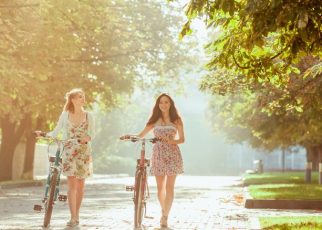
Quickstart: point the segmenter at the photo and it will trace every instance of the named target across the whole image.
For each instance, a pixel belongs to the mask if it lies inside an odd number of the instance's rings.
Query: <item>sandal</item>
[[[79,222],[76,220],[70,219],[72,220],[69,220],[66,224],[66,226],[70,227],[74,227],[78,225]]]
[[[168,221],[168,216],[162,215],[161,219],[160,220],[160,224],[161,228],[167,228],[168,226],[167,219]]]

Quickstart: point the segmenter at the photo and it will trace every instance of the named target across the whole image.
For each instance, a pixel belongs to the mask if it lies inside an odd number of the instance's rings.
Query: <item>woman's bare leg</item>
[[[71,216],[71,220],[76,220],[77,216],[77,211],[76,206],[77,202],[76,199],[77,189],[77,185],[76,181],[77,179],[73,176],[68,176],[67,178],[68,192],[67,194],[68,198],[68,202]]]
[[[175,175],[173,176],[167,176],[166,183],[166,193],[164,205],[164,216],[168,216],[169,212],[170,212],[174,197],[174,189],[176,177]]]
[[[76,219],[79,220],[79,212],[82,202],[82,200],[84,195],[84,191],[85,179],[76,179],[76,185],[77,183],[76,188],[77,192],[76,193]]]
[[[164,176],[155,176],[157,184],[158,194],[158,199],[163,213],[165,207],[165,203],[166,191],[165,187],[166,177]]]

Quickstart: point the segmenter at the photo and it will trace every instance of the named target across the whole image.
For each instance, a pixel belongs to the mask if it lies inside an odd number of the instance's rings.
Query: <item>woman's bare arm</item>
[[[168,142],[170,144],[181,144],[185,142],[184,129],[182,120],[181,119],[176,122],[175,123],[177,127],[178,133],[179,138],[174,140],[169,140],[165,142]]]
[[[138,137],[143,138],[148,132],[152,130],[153,126],[154,125],[149,125],[145,126],[145,128],[138,134],[137,135]]]

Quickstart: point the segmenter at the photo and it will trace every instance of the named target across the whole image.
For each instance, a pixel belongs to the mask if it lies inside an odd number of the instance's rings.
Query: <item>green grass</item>
[[[247,188],[251,196],[256,199],[281,199],[304,200],[322,200],[322,185],[304,184],[266,184],[262,185],[252,185]]]
[[[312,173],[312,181],[310,184],[306,184],[304,179],[305,177],[305,171],[301,172],[286,172],[284,173],[280,172],[257,174],[249,174],[244,177],[244,184],[248,185],[248,189],[251,196],[256,199],[284,199],[307,200],[322,200],[322,185],[318,185],[318,173],[316,172]]]
[[[291,229],[304,230],[313,230],[322,229],[322,218],[318,216],[307,217],[303,216],[299,217],[291,216],[293,217],[260,217],[259,220],[261,225],[261,229],[270,230],[287,230]]]
[[[304,178],[305,180],[305,173],[304,171],[302,172],[287,172],[283,173],[279,172],[268,173],[258,174],[248,174],[244,176],[244,183],[245,185],[264,184],[303,184],[305,183]],[[318,184],[318,173],[313,171],[312,176],[312,183]]]

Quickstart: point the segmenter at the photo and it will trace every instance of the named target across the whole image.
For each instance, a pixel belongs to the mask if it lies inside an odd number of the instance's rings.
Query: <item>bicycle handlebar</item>
[[[121,136],[120,139],[121,140],[135,142],[147,142],[156,143],[157,141],[161,141],[157,138],[141,138],[137,136],[131,135],[123,135],[125,136]]]
[[[69,142],[77,141],[78,144],[82,144],[80,142],[82,141],[79,139],[72,139],[62,140],[55,137],[47,136],[47,133],[45,132],[41,132],[39,135],[40,138],[43,139],[47,140],[51,140],[57,143],[61,143],[63,144]],[[36,131],[35,133],[34,131],[33,134],[37,135]],[[87,142],[83,143],[85,144],[89,143]]]

